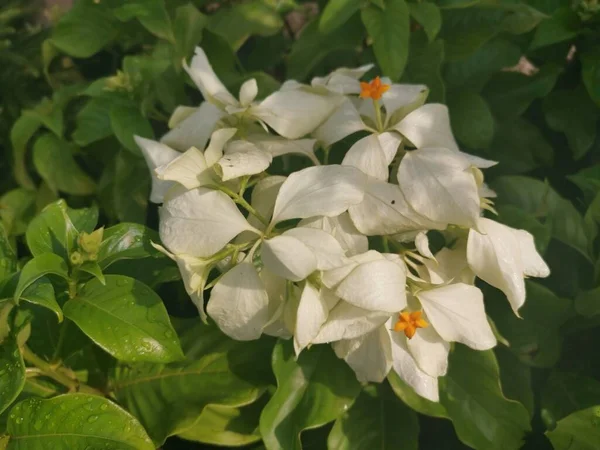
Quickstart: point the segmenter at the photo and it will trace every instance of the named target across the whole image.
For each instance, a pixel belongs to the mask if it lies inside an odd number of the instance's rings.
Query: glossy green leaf
[[[37,280],[46,275],[52,274],[60,277],[66,280],[69,277],[67,263],[59,256],[52,253],[45,253],[37,256],[27,262],[21,271],[16,289],[13,297],[15,302],[18,302],[23,292]]]
[[[239,446],[251,444],[261,439],[258,428],[260,414],[266,402],[263,397],[249,405],[238,408],[216,405],[210,405],[205,408],[195,424],[178,435],[181,439],[222,446]]]
[[[118,401],[137,417],[149,432],[155,443],[161,445],[168,436],[185,432],[198,420],[207,405],[238,407],[252,403],[260,397],[271,380],[269,365],[272,343],[269,339],[247,342],[234,341],[223,335],[216,327],[204,324],[196,317],[177,327],[187,360],[166,365],[152,364],[118,365],[111,382],[113,391]],[[167,416],[163,411],[170,411]]]
[[[137,259],[141,258],[163,256],[152,246],[152,242],[159,243],[159,234],[143,225],[132,223],[121,223],[105,230],[98,255],[98,263],[102,268],[106,268],[116,261],[126,259]]]
[[[596,450],[600,441],[600,406],[597,405],[593,407],[578,411],[559,421],[555,430],[546,432],[546,435],[552,443],[555,450]]]
[[[0,217],[9,236],[14,236],[23,234],[27,228],[28,223],[34,216],[36,212],[36,195],[35,191],[31,191],[24,188],[19,188],[8,191],[0,197]]]
[[[76,230],[79,232],[83,232],[92,233],[96,227],[98,221],[99,215],[99,211],[98,206],[94,204],[94,205],[88,208],[83,208],[75,209],[67,207],[67,214]]]
[[[320,345],[304,351],[296,360],[292,343],[279,341],[275,347],[273,355],[273,370],[277,379],[277,389],[263,410],[260,421],[261,434],[267,449],[276,449],[297,450],[301,449],[300,435],[304,429],[319,427],[338,418],[352,403],[359,392],[360,386],[354,373],[343,360],[337,358],[329,346]]]
[[[600,287],[579,293],[575,300],[575,307],[578,313],[583,316],[590,317],[600,313]]]
[[[77,294],[75,298],[66,302],[63,308],[65,316],[75,322],[83,332],[91,338],[94,342],[116,358],[123,361],[171,362],[182,358],[183,356],[176,333],[172,327],[166,310],[160,298],[152,289],[140,282],[129,277],[114,275],[106,275],[104,285],[97,279],[90,280]]]
[[[394,81],[399,80],[404,70],[408,58],[410,18],[408,6],[404,0],[387,0],[385,11],[374,5],[369,5],[362,9],[361,14],[362,20],[369,35],[373,42],[373,49],[379,65],[383,73]]]
[[[0,343],[0,413],[7,409],[19,395],[25,383],[25,366],[16,340],[13,336],[9,336]]]
[[[409,4],[411,16],[423,27],[430,42],[434,40],[441,29],[442,21],[441,13],[437,5],[434,3],[424,1],[422,2]]]
[[[559,196],[550,186],[543,182],[532,178],[517,176],[507,176],[498,178],[491,183],[491,187],[497,192],[500,204],[511,204],[539,218],[544,218],[551,228],[553,237],[573,248],[589,260],[588,240],[583,219],[572,203]]]
[[[40,120],[36,117],[24,114],[22,114],[13,125],[10,132],[10,139],[13,151],[13,171],[16,181],[22,186],[31,190],[36,186],[28,173],[26,166],[26,154],[29,141],[41,126]]]
[[[520,402],[528,411],[530,418],[534,417],[534,395],[532,387],[531,373],[531,369],[520,361],[508,348],[501,346],[495,347],[495,355],[497,359],[500,371],[500,377],[502,390],[507,398]]]
[[[404,450],[418,450],[419,424],[417,414],[397,398],[387,384],[367,386],[358,397],[350,409],[336,421],[329,435],[327,449],[332,450],[356,450],[369,449],[396,450],[400,447]]]
[[[358,11],[361,5],[361,0],[331,0],[326,5],[321,15],[319,22],[319,31],[325,34],[330,33],[345,23],[353,15]]]
[[[559,331],[559,327],[564,324],[571,314],[572,301],[558,297],[552,291],[537,283],[528,280],[526,284],[527,298],[525,305],[518,311],[522,318],[516,317],[510,308],[503,294],[498,291],[486,291],[486,308],[501,333],[510,343],[510,348],[524,363],[538,367],[550,367],[555,364],[560,354],[561,338]]]
[[[204,28],[208,23],[208,17],[200,12],[191,2],[187,4],[179,7],[176,10],[173,29],[175,36],[175,44],[179,58],[189,58],[193,53],[195,47],[201,43]]]
[[[7,450],[30,450],[42,448],[51,448],[55,450],[81,450],[107,448],[118,450],[154,450],[155,448],[142,426],[130,415],[114,403],[104,398],[82,394],[67,394],[45,400],[30,398],[12,408],[6,433],[10,436]]]
[[[119,142],[128,150],[137,155],[141,155],[139,148],[134,140],[134,135],[150,139],[154,139],[154,133],[148,120],[140,112],[139,107],[115,104],[110,108],[110,119],[112,128]]]
[[[105,278],[103,274],[102,270],[98,263],[91,261],[86,261],[81,265],[77,267],[77,271],[78,270],[92,276],[98,280],[101,284],[105,285]]]
[[[168,257],[164,256],[162,257],[152,257],[137,259],[133,262],[128,259],[123,259],[113,262],[110,266],[103,270],[105,274],[110,274],[125,275],[134,278],[155,289],[161,284],[181,280],[181,275],[176,263]]]
[[[69,252],[72,248],[72,242],[69,242],[69,229],[74,227],[67,214],[67,207],[64,200],[60,200],[45,207],[40,214],[35,217],[30,223],[27,229],[26,235],[26,239],[29,249],[34,256],[38,256],[47,253],[54,253],[68,260]]]
[[[447,412],[444,406],[440,403],[433,402],[419,395],[409,386],[392,370],[388,375],[387,379],[395,395],[411,408],[421,414],[439,418],[448,418]]]
[[[54,288],[48,277],[43,276],[43,277],[37,279],[22,292],[19,298],[19,301],[24,301],[52,310],[57,316],[60,323],[63,319],[63,315],[62,310],[56,300]]]
[[[53,135],[46,133],[37,139],[33,148],[33,159],[35,167],[40,175],[52,189],[75,195],[85,195],[93,193],[95,189],[95,185],[93,181],[80,167],[73,156],[74,148],[71,144],[61,140]]]
[[[543,107],[546,120],[549,126],[554,130],[560,132],[565,133],[571,150],[575,159],[579,159],[583,157],[592,146],[596,138],[596,123],[600,117],[597,106],[592,102],[583,86],[580,86],[573,90],[556,90],[549,94],[544,100]]]
[[[494,119],[490,110],[484,99],[479,95],[475,93],[467,91],[458,91],[450,98],[449,103],[451,121],[454,132],[458,140],[467,147],[473,149],[478,149],[487,148],[490,144],[494,135]]]
[[[532,50],[554,44],[575,38],[582,30],[579,18],[575,12],[569,6],[556,10],[552,17],[541,22],[536,31],[530,46]]]
[[[446,408],[460,440],[474,448],[484,450],[504,450],[520,448],[526,433],[530,430],[528,412],[522,404],[508,399],[503,395],[500,385],[500,377],[498,365],[493,351],[475,351],[457,344],[450,356],[448,375],[441,379],[440,401]]]
[[[97,2],[93,0],[83,0],[75,3],[72,9],[62,17],[53,30],[51,39],[54,45],[66,53],[79,58],[87,58],[98,52],[115,38],[119,31],[119,23],[108,7],[107,2]]]
[[[123,21],[127,21],[133,18],[137,18],[143,26],[151,33],[160,38],[165,39],[171,42],[175,41],[171,21],[166,8],[165,0],[130,0],[112,11],[118,19]]]
[[[541,415],[548,429],[554,429],[558,421],[579,410],[588,408],[592,406],[600,404],[600,381],[580,374],[568,372],[561,372],[555,370],[549,376],[543,388],[541,396]]]
[[[0,221],[0,281],[1,281],[17,271],[17,259],[16,254],[9,239],[4,226]]]

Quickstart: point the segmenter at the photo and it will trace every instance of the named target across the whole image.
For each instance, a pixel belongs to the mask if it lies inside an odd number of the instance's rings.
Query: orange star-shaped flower
[[[369,82],[360,82],[361,89],[360,98],[370,98],[374,100],[379,100],[383,94],[390,88],[390,85],[381,83],[380,77],[378,76]]]
[[[411,313],[405,312],[400,313],[399,318],[394,327],[394,331],[398,332],[403,331],[407,338],[411,339],[415,335],[417,328],[425,328],[430,325],[422,318],[422,311],[416,311]]]

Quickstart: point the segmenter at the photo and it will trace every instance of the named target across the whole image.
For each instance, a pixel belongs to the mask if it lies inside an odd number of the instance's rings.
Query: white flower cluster
[[[257,339],[262,333],[292,339],[297,353],[313,344],[332,343],[335,353],[352,367],[361,381],[382,381],[392,369],[422,397],[438,401],[438,378],[446,373],[450,343],[459,342],[479,351],[492,348],[497,341],[485,314],[482,292],[474,286],[475,276],[504,291],[515,313],[525,302],[525,276],[546,277],[550,271],[536,250],[531,234],[482,217],[484,208],[493,212],[492,191],[484,185],[482,170],[496,163],[460,152],[452,134],[446,106],[439,104],[424,104],[428,90],[422,85],[393,84],[378,77],[368,83],[358,81],[372,66],[337,70],[326,77],[313,79],[310,86],[287,80],[278,91],[257,102],[257,83],[253,79],[244,83],[236,100],[217,77],[200,47],[187,70],[206,100],[197,108],[179,107],[172,116],[169,132],[158,142],[135,137],[153,174],[151,201],[163,204],[160,214],[161,249],[178,263],[187,290],[205,320],[209,315],[227,335],[239,340]],[[304,155],[313,166],[284,176],[270,176],[267,172],[274,157],[292,153]],[[331,145],[358,131],[365,135],[348,149],[340,166],[320,161],[313,149],[321,148],[324,161]],[[434,230],[445,239],[445,247],[433,254],[429,247],[428,232]],[[205,311],[204,291],[211,291]],[[384,249],[384,253],[369,248],[369,243]]]

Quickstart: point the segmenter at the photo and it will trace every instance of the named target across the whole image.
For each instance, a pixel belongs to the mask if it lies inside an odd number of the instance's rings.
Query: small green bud
[[[86,253],[90,254],[95,254],[99,251],[100,245],[103,239],[103,233],[104,229],[103,227],[96,230],[90,234],[83,232],[79,235],[78,241],[79,245]]]
[[[73,265],[81,265],[84,261],[83,257],[80,252],[76,251],[74,251],[70,256],[70,260]]]

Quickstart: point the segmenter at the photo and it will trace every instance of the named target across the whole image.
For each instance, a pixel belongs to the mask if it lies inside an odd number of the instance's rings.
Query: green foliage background
[[[287,0],[78,0],[67,14],[44,11],[36,0],[10,0],[0,6],[0,431],[0,449],[200,449],[221,446],[293,450],[300,449],[524,449],[593,450],[600,449],[600,243],[600,7],[596,0],[322,0],[314,2]],[[150,176],[132,136],[158,137],[167,130],[168,117],[178,104],[196,106],[202,99],[182,69],[181,60],[190,57],[196,45],[202,45],[221,80],[234,92],[247,78],[256,77],[262,97],[290,78],[305,82],[339,67],[376,62],[378,72],[401,82],[428,84],[430,100],[449,105],[453,130],[463,150],[501,162],[488,172],[491,186],[498,194],[499,221],[530,231],[553,272],[549,279],[527,283],[528,297],[521,319],[514,317],[501,293],[485,285],[486,307],[504,343],[493,351],[474,352],[457,344],[451,356],[449,374],[443,378],[440,405],[421,399],[394,374],[382,385],[359,386],[351,370],[325,346],[317,346],[295,360],[290,343],[267,338],[247,343],[231,341],[213,326],[201,323],[180,282],[177,267],[149,245],[157,236],[157,207],[148,203]],[[105,226],[101,244],[82,249],[78,235]],[[75,250],[90,260],[74,270],[70,258]],[[333,156],[349,147],[347,140],[334,148]]]

